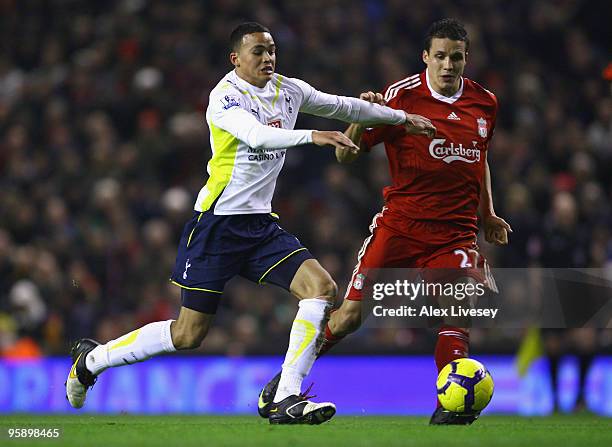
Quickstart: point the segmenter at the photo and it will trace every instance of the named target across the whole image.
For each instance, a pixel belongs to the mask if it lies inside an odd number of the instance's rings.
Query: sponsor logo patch
[[[456,145],[452,142],[446,143],[446,139],[433,139],[429,146],[429,151],[431,156],[436,159],[440,159],[447,163],[450,163],[454,161],[462,161],[468,163],[480,162],[481,152],[476,146],[476,141],[472,142],[474,146],[473,148],[465,147],[461,144]]]
[[[455,112],[451,112],[447,117],[447,119],[452,120],[460,120],[460,118]]]
[[[223,105],[223,109],[227,110],[233,107],[240,107],[240,101],[238,97],[233,95],[225,95],[223,99],[221,101]]]

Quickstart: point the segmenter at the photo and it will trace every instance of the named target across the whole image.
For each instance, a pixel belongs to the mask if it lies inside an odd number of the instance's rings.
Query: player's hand
[[[411,134],[420,135],[425,135],[432,139],[436,133],[436,128],[429,119],[420,115],[414,114],[410,114],[406,113],[406,122],[404,125],[407,134]]]
[[[366,101],[384,106],[386,103],[382,94],[380,93],[375,93],[371,91],[367,91],[369,92],[364,92],[359,95],[359,98]]]
[[[507,245],[508,241],[508,232],[512,233],[512,230],[509,224],[503,219],[495,215],[490,215],[483,219],[483,226],[485,234],[485,240],[490,243],[498,245]]]
[[[357,154],[360,150],[344,133],[337,131],[313,131],[312,138],[313,136],[313,143],[318,146],[331,145],[337,149],[346,150],[353,154]]]

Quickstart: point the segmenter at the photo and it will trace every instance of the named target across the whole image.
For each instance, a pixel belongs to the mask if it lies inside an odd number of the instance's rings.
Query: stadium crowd
[[[90,336],[105,341],[146,323],[175,317],[180,304],[179,289],[169,283],[181,229],[191,215],[196,193],[205,181],[210,148],[203,115],[209,91],[231,67],[228,61],[228,34],[239,21],[257,20],[270,28],[278,46],[277,72],[304,79],[320,90],[353,96],[367,90],[381,91],[387,84],[421,71],[422,36],[431,22],[445,16],[457,17],[467,25],[472,41],[466,74],[497,94],[501,108],[489,157],[497,213],[514,226],[510,246],[500,249],[481,243],[494,267],[579,267],[612,268],[612,92],[604,74],[612,43],[607,18],[586,2],[577,0],[501,1],[297,0],[223,0],[166,2],[162,0],[121,0],[102,2],[0,1],[0,309],[0,351],[5,355],[24,353],[67,354],[69,340]],[[309,146],[289,150],[274,202],[282,226],[298,236],[336,280],[342,296],[371,219],[382,206],[381,190],[389,178],[384,150],[374,151],[350,166],[336,164],[332,149]],[[228,288],[214,327],[201,349],[205,353],[282,353],[296,308],[295,300],[279,289],[235,280]],[[431,352],[435,334],[416,330],[377,330],[364,328],[339,345],[335,352]],[[515,350],[520,332],[474,333],[474,349]],[[295,128],[344,129],[344,125],[303,115]],[[597,342],[602,350],[612,347],[610,334],[601,333]]]

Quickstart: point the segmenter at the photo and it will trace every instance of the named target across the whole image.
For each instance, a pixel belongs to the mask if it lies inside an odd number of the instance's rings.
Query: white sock
[[[328,312],[332,304],[323,299],[315,298],[313,299],[304,299],[299,302],[299,308],[290,332],[289,345],[282,368],[282,372],[274,402],[279,402],[288,396],[300,394],[302,381],[309,372],[316,358],[317,347],[324,326],[328,318]]]
[[[153,356],[166,352],[172,352],[176,351],[171,339],[170,326],[173,320],[156,322],[151,323],[107,343],[96,347],[86,356],[86,367],[92,374],[97,375],[110,367],[121,366],[143,361]]]

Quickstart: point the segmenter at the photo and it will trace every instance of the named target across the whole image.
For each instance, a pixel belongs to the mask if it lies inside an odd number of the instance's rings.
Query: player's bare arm
[[[351,163],[357,158],[363,149],[360,144],[362,135],[365,128],[365,126],[357,124],[351,124],[344,133],[358,148],[357,152],[339,148],[336,149],[336,157],[339,163]],[[366,101],[384,106],[386,103],[382,94],[369,91],[360,94],[359,98]]]
[[[313,143],[314,144],[319,146],[330,145],[334,146],[336,150],[337,155],[339,151],[348,154],[359,154],[360,149],[351,139],[344,134],[338,131],[313,131],[312,135]]]
[[[343,148],[336,148],[335,152],[337,161],[341,163],[350,163],[354,161],[360,154],[364,149],[361,143],[361,138],[363,133],[365,129],[365,126],[357,124],[350,124],[348,128],[345,130],[344,134],[357,148],[357,150],[351,150]]]
[[[436,135],[436,128],[429,119],[423,116],[416,114],[410,114],[406,113],[406,122],[404,125],[405,130],[407,134],[418,135],[425,135],[431,139]]]
[[[491,176],[488,161],[485,161],[485,171],[483,179],[483,184],[481,189],[480,204],[480,213],[483,227],[485,234],[485,240],[490,243],[498,245],[506,245],[508,242],[508,232],[513,232],[510,226],[506,221],[495,214],[492,197]]]

